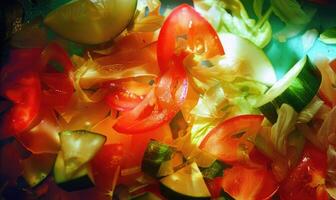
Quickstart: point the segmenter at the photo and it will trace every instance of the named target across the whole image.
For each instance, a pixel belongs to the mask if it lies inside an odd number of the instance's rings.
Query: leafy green
[[[191,114],[193,117],[190,130],[192,138],[193,143],[199,144],[206,135],[213,128],[220,122],[225,119],[239,114],[248,114],[259,113],[259,111],[253,106],[258,98],[266,89],[266,87],[254,81],[241,79],[230,82],[222,82],[214,86],[209,89],[202,95],[200,97],[196,106],[192,109]]]
[[[289,24],[301,25],[306,24],[310,22],[316,11],[312,10],[303,10],[300,4],[295,0],[271,0],[271,3],[274,14],[280,18],[284,23]]]
[[[327,29],[322,33],[320,35],[320,40],[325,43],[328,44],[336,44],[336,27],[332,27]]]
[[[282,42],[286,41],[287,39],[295,36],[302,32],[306,25],[311,21],[314,16],[316,12],[316,8],[308,7],[304,8],[299,4],[297,0],[271,0],[271,7],[274,14],[278,17],[285,23],[285,27],[279,32],[275,34],[275,38]]]
[[[243,4],[238,0],[222,0],[218,1],[208,0],[194,0],[194,5],[197,11],[201,13],[204,17],[208,19],[209,21],[217,31],[219,33],[228,32],[233,33],[250,40],[258,46],[262,48],[266,46],[270,42],[272,35],[272,31],[270,23],[268,22],[268,18],[271,14],[271,10],[268,10],[264,16],[261,16],[262,1],[258,2],[256,6],[258,14],[261,18],[257,21],[254,19],[250,18]]]
[[[298,120],[298,122],[301,123],[306,123],[310,121],[318,111],[324,103],[323,101],[316,97],[299,113]]]
[[[283,155],[287,155],[287,138],[290,133],[295,129],[296,120],[298,115],[292,107],[286,104],[282,104],[279,110],[278,111],[278,118],[276,123],[272,126],[270,138],[272,143],[277,151]]]

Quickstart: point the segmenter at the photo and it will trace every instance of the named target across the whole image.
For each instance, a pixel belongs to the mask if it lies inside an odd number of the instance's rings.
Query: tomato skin
[[[220,177],[217,177],[211,180],[206,180],[206,182],[207,186],[212,198],[219,198],[221,196],[221,192],[222,188],[221,184],[223,180],[222,179],[224,178]]]
[[[271,171],[265,168],[249,168],[242,165],[236,165],[231,168],[225,170],[223,175],[222,184],[223,190],[229,194],[234,198],[238,200],[261,200],[268,199],[274,195],[278,189],[278,184],[274,176]]]
[[[228,163],[236,163],[245,162],[250,160],[249,155],[253,148],[253,144],[246,139],[255,136],[260,129],[263,116],[259,115],[241,115],[229,119],[216,126],[212,131],[210,131],[200,144],[200,148],[216,156],[221,160]]]
[[[35,123],[39,113],[40,105],[41,88],[38,76],[39,75],[33,72],[28,72],[16,76],[13,80],[7,80],[5,84],[1,88],[1,92],[4,97],[12,102],[13,106],[9,110],[4,116],[2,121],[0,127],[2,133],[1,137],[17,136],[19,134],[29,129]]]
[[[160,69],[162,73],[166,72],[172,64],[171,62],[174,55],[180,53],[179,50],[185,51],[188,53],[194,53],[203,55],[204,58],[207,59],[217,55],[224,55],[224,50],[216,32],[213,28],[199,13],[194,10],[194,8],[186,4],[182,4],[174,9],[165,21],[161,29],[158,40],[157,49],[157,56]],[[181,39],[186,36],[185,46],[177,41],[180,36]]]
[[[145,83],[137,81],[130,79],[131,80],[124,79],[126,80],[112,81],[104,84],[103,87],[108,89],[109,91],[107,95],[105,97],[105,101],[111,108],[116,110],[119,111],[125,111],[130,110],[134,108],[143,100],[145,96],[150,90],[151,86],[147,83]]]
[[[171,120],[179,110],[187,95],[188,83],[186,73],[184,69],[181,65],[183,66],[183,59],[180,57],[176,57],[174,60],[174,67],[171,68],[159,78],[158,77],[157,84],[146,96],[142,102],[137,105],[134,109],[127,111],[123,112],[117,120],[113,127],[117,131],[121,133],[130,134],[135,134],[147,132],[155,129],[159,127],[163,124]]]
[[[72,75],[73,67],[72,63],[65,50],[56,43],[51,43],[42,51],[39,59],[37,63],[37,69],[40,73],[40,76],[43,90],[42,97],[43,104],[53,107],[58,106],[63,106],[67,104],[70,100],[74,90],[72,79]],[[56,62],[63,66],[63,72],[57,73],[49,65],[50,62]]]
[[[299,200],[303,199],[308,200],[321,200],[325,199],[325,188],[324,183],[326,175],[327,167],[327,157],[326,153],[319,150],[311,144],[306,144],[303,153],[301,160],[297,166],[293,169],[285,180],[281,184],[279,191],[280,196],[282,200]]]
[[[101,150],[97,153],[91,162],[95,183],[95,189],[97,194],[95,198],[101,200],[106,199],[110,199],[107,194],[113,187],[113,185],[117,183],[118,178],[120,174],[120,170],[122,162],[122,158],[124,153],[124,149],[122,144],[115,143],[117,144],[108,144],[103,146]]]

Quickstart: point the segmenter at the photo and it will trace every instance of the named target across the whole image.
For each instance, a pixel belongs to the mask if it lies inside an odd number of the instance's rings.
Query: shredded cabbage
[[[223,82],[216,85],[207,90],[203,95],[201,95],[195,107],[191,111],[191,115],[194,117],[190,124],[190,130],[192,138],[192,143],[199,144],[206,135],[213,128],[220,122],[225,119],[239,114],[255,114],[260,112],[253,107],[258,97],[267,89],[263,85],[260,87],[259,83],[243,79],[239,80],[239,79],[232,82]]]
[[[153,32],[161,28],[161,26],[164,20],[164,16],[160,15],[160,8],[161,4],[159,0],[146,0],[146,2],[140,2],[138,9],[133,20],[128,28],[129,33],[130,32]],[[148,7],[148,13],[145,12]]]
[[[207,0],[194,0],[194,5],[197,11],[201,13],[205,18],[207,18],[217,31],[218,33],[227,32],[233,33],[240,36],[250,40],[251,41],[261,48],[265,47],[270,41],[272,36],[272,31],[270,23],[268,22],[268,18],[271,14],[271,10],[267,11],[265,15],[264,15],[257,21],[249,17],[245,9],[243,4],[238,0],[223,0],[219,1]]]
[[[311,21],[314,16],[316,12],[316,8],[307,7],[303,8],[296,0],[271,0],[271,6],[274,14],[278,17],[285,23],[285,27],[279,32],[275,34],[275,38],[277,38],[280,42],[284,42],[289,38],[293,37],[302,32],[306,25]]]
[[[273,144],[276,150],[283,155],[287,155],[287,137],[295,128],[295,126],[298,115],[292,107],[286,104],[282,104],[279,110],[278,111],[278,118],[275,124],[272,126],[271,133],[270,138],[271,136],[271,141]]]
[[[298,119],[298,123],[306,123],[313,119],[313,118],[315,115],[320,109],[324,103],[324,102],[317,97],[314,97],[312,101],[299,113]]]
[[[316,136],[318,141],[325,147],[327,147],[329,143],[330,144],[336,145],[336,125],[335,127],[336,121],[336,107],[334,107],[328,114],[326,118],[323,122]]]

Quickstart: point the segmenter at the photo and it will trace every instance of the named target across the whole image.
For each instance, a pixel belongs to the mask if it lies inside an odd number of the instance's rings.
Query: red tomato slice
[[[40,103],[41,89],[40,82],[37,74],[33,72],[28,72],[17,75],[13,80],[7,80],[4,86],[3,84],[0,90],[3,96],[14,104],[13,105],[8,112],[6,112],[0,125],[2,134],[1,137],[17,136],[19,134],[27,130],[34,125],[38,115],[40,107]]]
[[[225,170],[223,175],[222,186],[225,192],[227,192],[231,196],[237,200],[259,200],[270,199],[275,193],[278,189],[278,184],[276,181],[274,176],[271,171],[264,168],[248,168],[240,165],[236,165],[229,169]]]
[[[142,83],[138,81],[130,80],[123,80],[119,81],[115,81],[108,83],[106,87],[109,88],[109,93],[105,96],[105,100],[108,105],[112,108],[119,111],[123,111],[130,110],[134,108],[143,100],[145,96],[150,90],[151,86],[147,83]]]
[[[221,160],[225,162],[233,163],[237,162],[241,162],[249,160],[249,155],[252,150],[254,145],[247,140],[251,137],[254,137],[256,133],[260,130],[263,116],[259,115],[242,115],[227,120],[223,122],[213,129],[204,139],[200,144],[200,148],[203,149],[216,156]]]
[[[157,56],[160,69],[162,73],[166,72],[172,64],[173,56],[182,52],[193,53],[201,55],[206,59],[218,55],[224,54],[224,50],[216,32],[213,28],[199,13],[194,10],[194,8],[186,4],[182,4],[174,9],[165,21],[161,29],[158,40],[157,49]]]
[[[301,199],[310,200],[323,200],[329,198],[325,198],[325,180],[327,169],[327,157],[326,153],[319,150],[311,144],[306,144],[303,153],[301,160],[297,166],[292,170],[288,176],[282,183],[279,190],[280,194],[282,200],[303,200]]]
[[[22,73],[25,71],[30,71],[34,69],[34,65],[36,62],[42,51],[42,49],[38,48],[33,48],[29,49],[15,49],[11,50],[9,60],[7,64],[3,67],[1,69],[1,76],[0,81],[4,81],[14,75]]]
[[[219,198],[221,196],[222,184],[223,178],[221,177],[217,177],[211,180],[206,180],[206,182],[207,186],[212,198]]]
[[[100,200],[106,199],[107,200],[112,198],[107,195],[116,185],[120,174],[121,165],[124,152],[123,145],[121,144],[108,144],[103,146],[101,150],[97,153],[91,162],[95,183],[95,190],[97,190],[95,199]]]
[[[63,106],[67,104],[70,100],[74,90],[73,84],[71,79],[73,68],[72,62],[63,48],[56,43],[51,43],[42,51],[38,65],[38,69],[41,73],[41,80],[43,92],[42,95],[42,99],[43,103],[49,106],[55,107],[56,106]],[[61,65],[63,69],[63,72],[57,73],[49,66],[50,62],[55,62]]]
[[[146,132],[154,129],[171,120],[179,110],[180,107],[186,98],[188,85],[186,74],[183,67],[181,67],[182,63],[181,58],[175,58],[174,59],[174,67],[169,70],[158,79],[157,84],[146,96],[142,102],[137,105],[134,109],[127,111],[123,112],[113,127],[113,128],[119,132],[127,134],[133,134]]]

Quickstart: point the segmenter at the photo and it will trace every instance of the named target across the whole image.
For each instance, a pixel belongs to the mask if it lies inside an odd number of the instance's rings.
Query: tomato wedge
[[[39,62],[37,65],[38,71],[40,71],[40,74],[43,92],[42,93],[42,100],[44,104],[52,107],[59,106],[63,106],[67,104],[70,100],[74,90],[73,84],[71,79],[73,68],[72,63],[64,49],[56,43],[51,43],[43,50],[40,56]],[[50,65],[50,63],[56,63],[61,66],[61,70],[64,72],[56,72]]]
[[[119,111],[123,111],[130,110],[134,108],[143,100],[146,95],[150,90],[151,86],[147,83],[145,83],[133,80],[120,80],[118,81],[113,81],[107,84],[105,84],[109,90],[108,94],[105,96],[105,100],[108,105],[112,108]]]
[[[194,8],[186,4],[182,4],[174,9],[165,21],[161,29],[158,40],[157,49],[157,56],[160,69],[162,74],[163,73],[168,70],[171,64],[173,56],[182,52],[193,53],[201,55],[206,59],[210,58],[217,55],[224,55],[224,50],[216,32],[207,20],[202,17]]]
[[[92,169],[95,182],[95,190],[97,190],[97,194],[94,198],[98,200],[108,199],[112,199],[107,194],[116,186],[120,173],[120,169],[123,155],[124,151],[122,144],[108,144],[103,146],[101,150],[97,153],[91,162]]]
[[[1,95],[7,99],[12,102],[13,106],[5,113],[2,121],[0,125],[1,133],[1,138],[12,136],[16,136],[32,127],[36,120],[37,119],[40,107],[41,92],[41,88],[39,78],[37,73],[31,72],[27,72],[25,73],[19,74],[11,80],[6,80],[6,84],[1,86]]]
[[[123,112],[113,127],[117,131],[121,133],[129,134],[133,134],[146,132],[157,128],[163,124],[171,120],[179,110],[180,107],[186,98],[188,85],[186,74],[183,67],[181,66],[183,61],[179,56],[174,59],[174,68],[172,68],[157,80],[157,84],[146,96],[142,102],[137,105],[134,109],[127,111]]]
[[[286,200],[299,200],[303,199],[308,200],[327,200],[328,198],[325,187],[325,180],[327,169],[327,157],[326,152],[322,152],[311,144],[307,143],[305,146],[301,160],[297,166],[292,170],[288,176],[282,183],[280,187],[279,192],[281,199]]]
[[[275,193],[278,189],[278,184],[276,181],[274,176],[271,171],[265,168],[248,168],[244,166],[240,165],[236,165],[231,168],[224,171],[222,182],[222,188],[236,200],[259,200],[270,199]]]
[[[254,137],[261,127],[261,123],[264,117],[260,115],[242,115],[226,120],[213,129],[203,140],[200,145],[200,148],[216,156],[221,160],[225,162],[231,163],[242,162],[249,160],[249,155],[252,150],[254,145],[248,141],[250,137]]]

